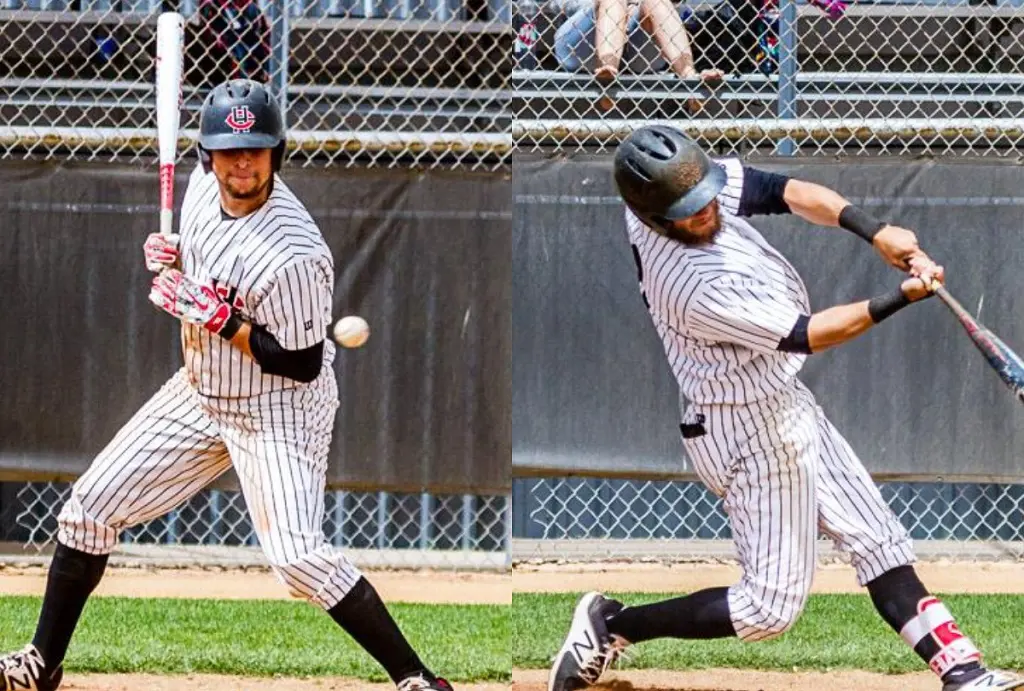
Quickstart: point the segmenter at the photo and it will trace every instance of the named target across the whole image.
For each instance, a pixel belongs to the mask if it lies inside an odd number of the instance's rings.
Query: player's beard
[[[717,205],[712,210],[709,219],[702,225],[691,231],[677,225],[661,228],[665,235],[669,238],[689,246],[698,246],[710,244],[715,240],[722,230],[722,221],[720,211]]]
[[[240,189],[232,184],[229,178],[224,184],[224,189],[228,196],[234,199],[243,200],[247,200],[256,199],[267,194],[272,180],[272,176],[268,176],[261,184],[254,185],[250,188],[244,190]]]

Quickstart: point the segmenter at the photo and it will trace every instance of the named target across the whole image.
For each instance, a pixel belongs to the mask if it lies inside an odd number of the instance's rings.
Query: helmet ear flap
[[[282,140],[277,146],[275,146],[272,152],[272,168],[273,172],[278,172],[282,167],[284,155],[286,151],[286,141]]]
[[[200,159],[204,173],[208,174],[208,173],[212,172],[212,158],[210,152],[205,149],[201,144],[197,144]]]

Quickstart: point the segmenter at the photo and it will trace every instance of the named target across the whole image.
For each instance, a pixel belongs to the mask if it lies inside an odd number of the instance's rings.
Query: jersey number
[[[632,254],[637,270],[637,279],[640,285],[642,299],[646,307],[649,309],[650,305],[648,298],[644,289],[643,288],[643,270],[640,256],[638,248],[635,244],[631,244]]]

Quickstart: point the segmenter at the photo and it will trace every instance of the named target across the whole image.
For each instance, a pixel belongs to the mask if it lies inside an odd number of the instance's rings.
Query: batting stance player
[[[427,669],[405,639],[373,587],[345,556],[326,543],[321,529],[328,453],[339,395],[333,370],[334,346],[325,336],[331,317],[334,274],[331,252],[307,210],[278,176],[286,142],[282,114],[266,89],[257,82],[237,79],[215,87],[202,106],[200,130],[201,165],[192,174],[183,203],[178,244],[154,233],[145,244],[146,267],[157,273],[149,297],[156,306],[181,321],[184,365],[117,434],[75,485],[59,517],[59,533],[35,638],[23,651],[0,658],[0,691],[52,691],[60,685],[64,655],[88,596],[98,584],[121,530],[170,512],[231,467],[235,468],[258,538],[279,580],[294,594],[321,607],[386,669],[400,691],[451,691],[452,687]]]
[[[626,221],[643,297],[681,389],[683,443],[701,481],[724,501],[743,571],[740,583],[650,605],[629,607],[593,592],[584,596],[576,608],[570,631],[551,672],[548,691],[571,691],[593,684],[628,645],[658,638],[767,640],[781,635],[795,623],[806,604],[816,563],[815,548],[820,529],[848,556],[882,617],[941,679],[944,691],[983,689],[1024,689],[1024,677],[985,669],[976,646],[961,633],[948,608],[926,590],[911,565],[915,558],[909,537],[886,504],[859,459],[796,376],[808,355],[847,342],[911,303],[928,297],[931,278],[942,281],[944,272],[921,251],[912,232],[881,222],[828,188],[743,166],[737,159],[713,161],[679,131],[660,125],[635,130],[618,148],[614,164],[616,183],[627,207]],[[791,264],[746,220],[751,215],[793,213],[815,224],[846,228],[870,242],[890,264],[912,274],[899,288],[874,298],[812,312],[803,282]]]

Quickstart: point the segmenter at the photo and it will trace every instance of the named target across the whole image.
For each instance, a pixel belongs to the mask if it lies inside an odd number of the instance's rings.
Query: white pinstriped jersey
[[[806,288],[793,266],[746,221],[737,216],[744,178],[743,168],[738,159],[722,159],[714,161],[728,172],[727,184],[719,196],[722,230],[712,243],[693,248],[654,232],[627,208],[626,215],[627,231],[640,271],[640,287],[682,393],[689,401],[700,404],[742,404],[764,399],[791,384],[807,356],[777,351],[778,344],[792,329],[800,314],[811,314]]]
[[[333,376],[334,344],[326,335],[331,318],[334,275],[331,252],[313,219],[289,188],[275,175],[272,192],[264,205],[246,217],[232,219],[222,214],[218,186],[214,173],[205,173],[199,164],[190,178],[181,211],[179,247],[183,273],[203,283],[213,283],[219,292],[246,320],[265,327],[285,349],[300,350],[325,340],[323,376]],[[258,364],[229,342],[199,326],[182,323],[182,343],[185,367],[191,382],[203,395],[232,398],[255,396],[272,391],[297,387],[301,383],[281,376],[264,374]]]

